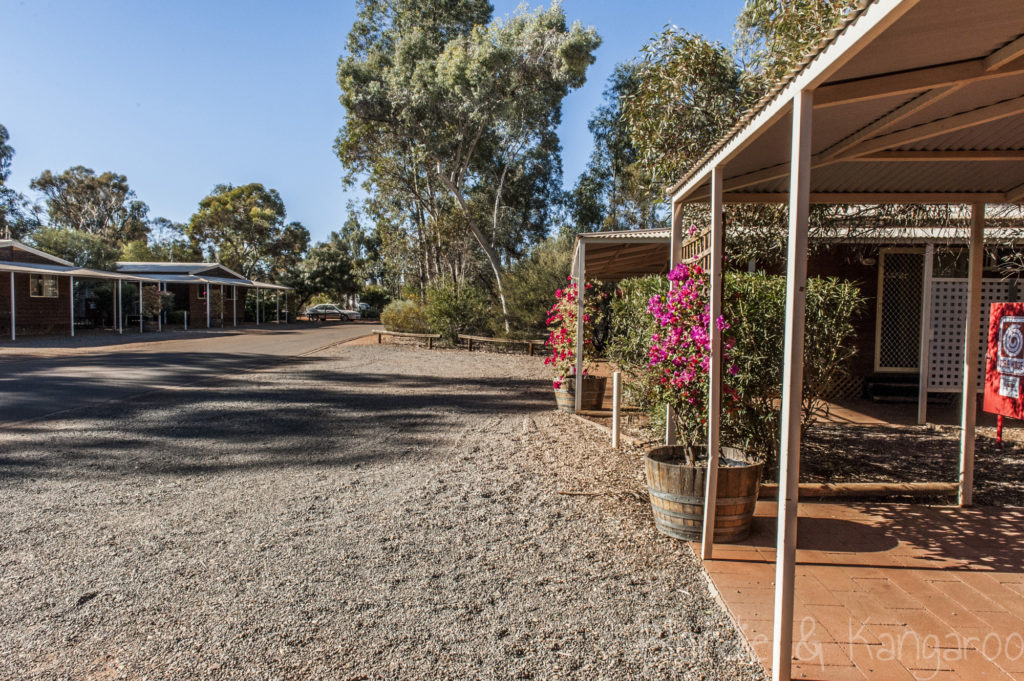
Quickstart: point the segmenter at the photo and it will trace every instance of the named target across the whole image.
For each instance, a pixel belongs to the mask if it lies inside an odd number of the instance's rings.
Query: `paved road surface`
[[[81,348],[66,345],[58,348],[6,348],[0,356],[0,425],[34,419],[86,405],[126,399],[153,390],[194,384],[218,376],[263,368],[383,328],[367,323],[313,326],[293,326],[276,329],[264,328],[181,337],[168,340],[148,340],[98,347],[93,343]]]

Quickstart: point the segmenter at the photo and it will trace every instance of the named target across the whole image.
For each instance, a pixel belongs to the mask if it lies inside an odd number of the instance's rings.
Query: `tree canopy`
[[[44,194],[50,226],[85,232],[105,238],[117,245],[146,237],[148,230],[147,218],[149,207],[137,198],[124,175],[108,172],[97,175],[92,169],[81,166],[75,166],[58,175],[46,170],[38,177],[31,181],[30,188]]]
[[[25,197],[6,184],[10,176],[12,162],[15,152],[14,148],[9,144],[10,137],[8,131],[4,125],[0,124],[0,238],[23,239],[39,225],[38,217],[30,201]]]
[[[561,103],[570,90],[581,87],[599,41],[595,30],[568,24],[560,5],[529,12],[522,10],[507,19],[489,22],[490,5],[472,0],[386,3],[362,0],[360,17],[349,36],[349,53],[339,60],[338,79],[346,119],[336,144],[337,153],[353,179],[361,177],[370,193],[401,191],[404,213],[416,231],[418,244],[449,242],[459,250],[463,244],[457,233],[468,233],[485,256],[506,318],[507,308],[502,288],[504,266],[522,247],[521,235],[537,232],[524,228],[524,220],[537,213],[527,206],[531,187],[546,187],[560,168],[555,130],[560,121]],[[435,277],[446,274],[432,267],[424,248],[422,274]]]
[[[286,214],[284,204],[278,192],[256,182],[241,186],[217,185],[211,194],[200,201],[198,210],[191,218],[185,232],[191,242],[201,248],[212,258],[246,277],[267,276],[294,269],[308,247],[309,231],[298,222],[285,223]]]

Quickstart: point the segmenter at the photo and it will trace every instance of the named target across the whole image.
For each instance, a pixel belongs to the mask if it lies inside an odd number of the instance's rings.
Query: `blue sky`
[[[171,2],[112,0],[0,0],[4,26],[0,49],[0,120],[8,129],[16,153],[10,185],[26,193],[29,181],[46,168],[58,172],[75,165],[124,173],[140,198],[150,205],[152,214],[184,222],[217,183],[261,182],[280,191],[291,219],[303,222],[317,241],[343,224],[348,200],[359,194],[341,187],[342,169],[331,149],[342,115],[335,78],[335,66],[356,13],[354,1],[243,2],[232,0],[178,0]],[[615,64],[635,56],[645,41],[670,23],[727,43],[743,0],[613,1],[564,0],[567,17],[595,27],[604,40],[584,87],[566,99],[560,131],[566,186],[571,186],[585,165],[593,144],[586,126]],[[510,14],[520,2],[492,0],[496,15]]]

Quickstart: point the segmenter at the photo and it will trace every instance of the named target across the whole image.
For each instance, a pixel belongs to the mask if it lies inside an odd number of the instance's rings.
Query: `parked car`
[[[321,321],[336,318],[340,321],[354,321],[362,317],[359,311],[344,309],[337,305],[333,304],[321,304],[306,309],[305,313],[308,319],[315,321]]]
[[[371,306],[368,303],[364,302],[359,302],[357,306],[362,314],[369,310]]]

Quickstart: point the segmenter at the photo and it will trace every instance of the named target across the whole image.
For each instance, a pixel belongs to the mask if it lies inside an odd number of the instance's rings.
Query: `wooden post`
[[[670,271],[682,260],[682,205],[673,203],[672,216],[669,259]],[[665,444],[671,446],[676,444],[675,415],[673,406],[667,403],[665,414],[666,425],[665,434]]]
[[[799,485],[800,439],[802,399],[807,263],[807,251],[811,150],[811,129],[813,97],[810,91],[802,91],[793,97],[792,123],[790,189],[783,394],[781,404],[781,432],[775,591],[772,666],[772,681],[790,681],[792,669],[793,621]]]
[[[931,314],[931,293],[933,272],[934,250],[934,244],[928,243],[925,248],[922,279],[923,283],[921,311],[919,358],[919,389],[917,421],[919,425],[925,425],[927,418],[927,408],[930,360],[930,344],[932,335]]]
[[[472,345],[473,341],[472,337],[467,337],[467,343],[468,351],[471,352],[472,350]]]
[[[585,344],[584,340],[585,326],[583,317],[585,312],[585,292],[586,288],[585,275],[585,241],[581,238],[579,242],[579,257],[576,280],[577,290],[577,311],[575,359],[575,404],[574,409],[575,413],[580,413],[582,406],[583,380],[583,357]]]
[[[618,448],[620,437],[620,411],[621,389],[621,372],[617,371],[613,373],[613,399],[612,404],[613,408],[612,423],[612,448]]]
[[[382,342],[382,334],[381,332],[377,332],[377,344],[381,344]]]
[[[74,277],[73,275],[69,277],[69,289],[70,311],[70,336],[75,337],[74,322]]]
[[[432,349],[432,344],[433,338],[429,336],[428,335],[427,341],[428,349]]]
[[[10,271],[10,306],[11,328],[11,340],[16,341],[16,316],[15,293],[15,279],[14,272]]]
[[[711,182],[711,252],[709,310],[710,314],[709,327],[710,350],[707,428],[708,455],[702,537],[702,560],[712,559],[714,540],[720,445],[721,388],[723,373],[722,351],[722,333],[717,324],[717,320],[722,315],[724,242],[723,183],[721,168],[716,166],[712,171]]]
[[[972,205],[968,282],[968,300],[964,334],[965,342],[963,364],[961,419],[962,423],[960,449],[958,504],[963,507],[972,505],[977,395],[979,332],[979,321],[981,317],[981,292],[983,269],[985,204],[977,203]]]

